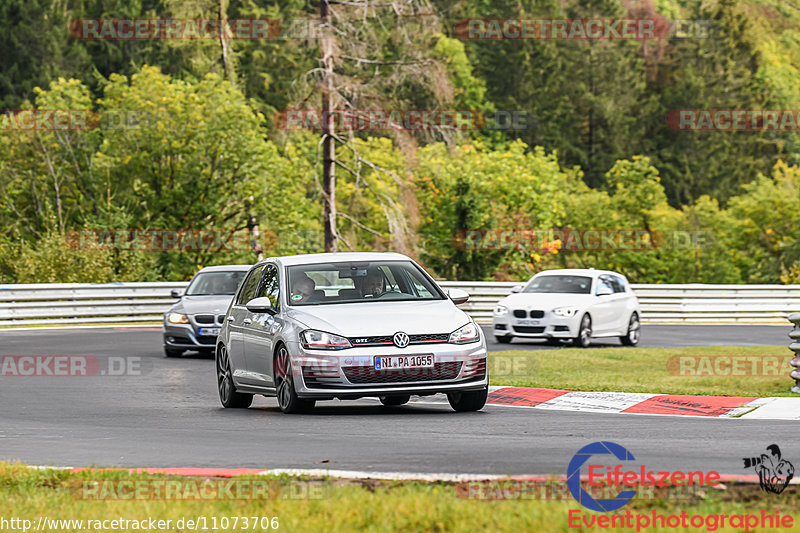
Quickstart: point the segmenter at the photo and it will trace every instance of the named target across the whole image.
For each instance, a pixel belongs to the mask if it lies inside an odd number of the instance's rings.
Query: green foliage
[[[265,251],[296,249],[291,238],[281,246],[281,237],[302,232],[314,214],[305,199],[305,190],[296,187],[298,175],[290,161],[262,133],[263,116],[252,111],[242,94],[214,73],[195,83],[176,80],[152,67],[145,67],[129,79],[115,74],[106,84],[100,104],[97,127],[86,131],[6,131],[0,138],[4,178],[0,185],[3,196],[0,209],[5,234],[15,239],[31,240],[84,228],[139,229],[189,229],[244,230],[253,216],[263,232],[273,232],[279,236]],[[161,252],[151,275],[186,278],[198,268],[215,262],[250,262],[256,257],[254,251]],[[59,80],[48,91],[38,90],[37,105],[38,109],[91,109],[88,89],[76,80]],[[113,269],[116,275],[123,276],[136,264],[152,264],[154,259],[134,260],[133,252],[117,252],[124,256]],[[38,257],[25,247],[20,257]],[[87,269],[84,276],[90,279],[97,272]]]
[[[416,257],[443,278],[518,279],[545,268],[592,266],[619,270],[637,282],[800,283],[800,135],[793,132],[741,133],[674,131],[663,120],[670,110],[685,108],[786,109],[796,107],[800,66],[800,11],[778,0],[624,2],[620,0],[462,0],[441,8],[422,0],[403,3],[403,14],[376,3],[364,19],[354,6],[337,5],[337,95],[357,108],[506,110],[526,113],[528,130],[427,135],[404,132],[358,132],[337,144],[337,206],[343,250],[400,250]],[[99,118],[86,130],[0,130],[0,276],[5,282],[187,279],[200,265],[254,261],[255,251],[158,252],[70,249],[69,232],[84,229],[196,229],[245,230],[255,222],[266,238],[264,254],[304,253],[322,250],[321,201],[318,132],[283,132],[270,122],[275,111],[318,102],[318,40],[290,33],[270,41],[229,41],[234,72],[225,72],[219,41],[79,41],[69,36],[69,21],[80,17],[219,17],[220,6],[230,18],[263,17],[282,20],[286,32],[296,20],[316,21],[319,7],[299,0],[268,4],[251,0],[223,2],[178,0],[55,2],[9,0],[0,7],[0,23],[10,30],[0,37],[0,102],[7,108],[91,110]],[[468,17],[530,18],[657,17],[711,20],[713,32],[705,39],[666,38],[654,41],[464,40],[455,35],[455,22]],[[628,230],[648,232],[647,249],[570,250],[566,243],[540,240],[532,247],[469,250],[458,240],[459,230],[564,230]]]
[[[440,275],[453,279],[490,279],[502,265],[506,275],[516,275],[533,271],[539,256],[535,251],[519,250],[473,250],[458,241],[460,231],[490,229],[512,230],[539,227],[554,227],[563,217],[563,191],[558,186],[567,179],[553,154],[547,154],[540,147],[531,152],[519,141],[510,145],[508,151],[490,151],[480,144],[461,146],[450,151],[442,144],[429,145],[420,151],[416,179],[420,208],[421,256],[424,262]]]

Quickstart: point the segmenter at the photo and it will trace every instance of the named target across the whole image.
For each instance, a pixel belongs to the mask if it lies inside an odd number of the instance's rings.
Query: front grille
[[[378,370],[368,366],[352,367],[342,367],[343,373],[352,384],[384,384],[432,381],[452,380],[457,378],[463,363],[459,361],[451,362],[438,362],[431,368],[414,368],[383,370]]]
[[[544,332],[545,327],[521,326],[513,326],[514,331],[519,333],[536,334]]]
[[[215,324],[213,323],[222,324],[224,321],[225,315],[202,314],[194,315],[195,322],[199,324]]]
[[[540,310],[531,310],[529,313],[524,310],[513,310],[514,317],[519,318],[524,318],[528,317],[533,318],[543,318],[545,315],[544,311]]]
[[[393,336],[377,336],[350,338],[349,340],[353,346],[368,346],[393,345]],[[449,333],[443,333],[439,334],[415,334],[409,335],[409,344],[422,344],[445,343],[449,340]]]
[[[213,346],[216,342],[217,336],[205,335],[201,336],[196,337],[199,344]]]
[[[422,334],[410,335],[410,344],[418,344],[437,343],[446,342],[450,339],[450,335],[446,333],[442,334]]]

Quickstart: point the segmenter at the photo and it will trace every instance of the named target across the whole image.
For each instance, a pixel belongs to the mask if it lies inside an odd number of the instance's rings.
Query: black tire
[[[562,343],[561,339],[555,338],[548,338],[545,340],[545,344],[549,346],[560,346],[563,344]]]
[[[448,401],[453,409],[458,412],[478,411],[483,408],[487,400],[488,394],[488,387],[477,391],[452,392],[447,394]]]
[[[513,337],[512,335],[508,335],[506,336],[495,336],[494,338],[497,343],[502,344],[506,344],[511,343]]]
[[[640,332],[641,324],[638,315],[635,311],[631,316],[629,322],[627,335],[620,337],[621,343],[626,346],[635,346],[639,343],[640,337]]]
[[[236,391],[232,376],[229,358],[226,349],[224,345],[219,345],[215,358],[217,378],[218,392],[221,403],[225,408],[247,408],[252,404],[253,398],[253,394],[240,393]]]
[[[315,400],[300,399],[296,392],[291,367],[291,363],[287,348],[281,343],[276,352],[274,362],[274,372],[276,384],[276,394],[279,406],[282,412],[287,414],[304,413],[310,412],[314,408]]]
[[[574,346],[584,348],[588,347],[591,343],[592,324],[591,317],[586,313],[582,318],[579,327],[578,336],[573,339]]]
[[[164,349],[164,353],[167,358],[169,358],[180,357],[184,352],[184,350],[180,349],[169,348],[165,346]]]
[[[379,398],[381,402],[384,406],[399,406],[408,403],[410,399],[410,395],[395,395],[393,396],[382,396]]]

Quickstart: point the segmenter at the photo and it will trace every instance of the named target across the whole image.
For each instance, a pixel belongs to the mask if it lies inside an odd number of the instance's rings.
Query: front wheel
[[[634,312],[631,317],[629,323],[627,334],[624,336],[620,337],[620,340],[623,345],[630,346],[634,346],[638,344],[640,337],[640,321],[637,313]]]
[[[276,383],[277,398],[280,410],[284,413],[291,414],[308,412],[312,410],[315,404],[315,400],[306,400],[299,397],[296,392],[292,375],[291,362],[286,345],[281,345],[277,352],[274,363],[274,371]]]
[[[587,313],[581,320],[578,332],[578,336],[574,338],[574,345],[577,347],[585,348],[589,346],[591,342],[592,330],[592,325],[591,318]]]
[[[458,412],[478,411],[483,408],[487,400],[488,394],[488,387],[477,391],[452,392],[447,394],[448,401],[453,409]]]
[[[217,351],[216,360],[217,380],[219,397],[222,405],[226,408],[248,408],[251,404],[253,400],[253,394],[240,393],[236,391],[232,376],[229,357],[228,358],[227,350],[224,345],[220,345]]]

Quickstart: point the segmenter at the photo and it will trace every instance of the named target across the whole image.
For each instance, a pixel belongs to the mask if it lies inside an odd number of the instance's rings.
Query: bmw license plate
[[[434,366],[434,355],[414,355],[412,356],[384,356],[375,357],[375,370],[381,370],[411,368],[428,368]]]
[[[204,328],[199,328],[197,333],[201,336],[218,336],[220,332],[221,328],[219,327],[208,327]]]
[[[529,319],[519,319],[521,320],[517,320],[518,325],[527,326],[535,326],[540,325],[541,320]]]

